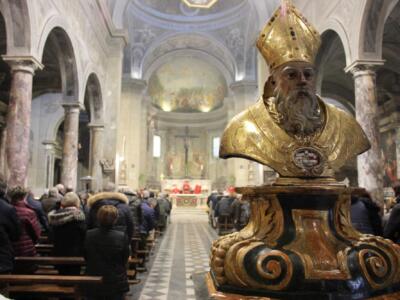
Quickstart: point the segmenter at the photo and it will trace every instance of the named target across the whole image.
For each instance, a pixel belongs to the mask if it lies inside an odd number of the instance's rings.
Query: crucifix
[[[185,163],[185,167],[184,165],[185,171],[185,178],[188,178],[189,174],[189,169],[188,165],[189,159],[189,140],[193,138],[199,138],[199,136],[189,135],[189,128],[187,125],[185,128],[185,135],[178,135],[174,137],[178,138],[182,138],[184,143],[184,147]]]

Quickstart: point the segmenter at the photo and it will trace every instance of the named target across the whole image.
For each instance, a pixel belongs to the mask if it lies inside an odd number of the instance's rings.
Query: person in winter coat
[[[42,202],[42,205],[43,209],[47,215],[50,211],[51,211],[58,208],[60,202],[62,198],[62,196],[60,196],[57,188],[55,187],[51,188],[49,190],[48,196],[43,198],[41,202]]]
[[[24,187],[17,186],[9,190],[8,196],[12,204],[15,208],[21,224],[21,235],[19,239],[13,243],[14,255],[17,256],[35,256],[36,252],[35,245],[38,240],[40,236],[41,230],[37,217],[34,211],[25,204],[24,200],[28,192]],[[33,273],[36,269],[36,265],[29,263],[22,264],[18,264],[15,269],[15,273]]]
[[[380,209],[378,205],[374,203],[369,194],[366,192],[361,195],[352,195],[351,200],[351,219],[353,227],[360,232],[366,234],[370,234],[380,236],[382,236],[383,232],[382,227],[382,220],[380,214]]]
[[[142,221],[142,217],[141,202],[140,200],[134,192],[129,188],[124,188],[119,190],[120,193],[122,193],[128,198],[129,204],[128,204],[131,211],[133,223],[133,235],[139,235],[140,231],[140,225]]]
[[[48,216],[50,227],[50,237],[54,244],[53,255],[58,256],[82,256],[86,230],[85,216],[83,211],[80,208],[80,201],[78,196],[72,192],[68,192],[61,201],[61,209],[51,211]],[[80,266],[67,266],[61,265],[56,267],[61,275],[80,275]]]
[[[166,199],[167,195],[162,193],[161,192],[157,200],[158,205],[159,209],[159,215],[158,226],[162,228],[165,228],[167,225],[167,220],[170,213],[171,208],[170,206],[170,202]]]
[[[87,223],[88,229],[98,227],[97,213],[100,208],[105,205],[111,205],[116,207],[118,211],[118,218],[115,224],[115,229],[120,230],[126,233],[130,241],[133,234],[134,227],[133,226],[133,219],[131,211],[129,205],[128,207],[129,202],[128,198],[124,194],[110,191],[106,191],[94,195],[89,198],[87,203],[89,208],[89,211]]]
[[[217,203],[215,207],[215,217],[218,218],[222,216],[224,217],[228,217],[232,216],[232,204],[235,198],[228,196],[230,195],[224,195]]]
[[[394,184],[393,188],[395,195],[395,201],[396,203],[391,210],[389,218],[385,226],[383,234],[384,237],[390,239],[396,243],[400,243],[400,185],[399,183],[395,185]]]
[[[86,292],[89,300],[95,299],[98,300],[124,300],[124,295],[129,289],[127,274],[127,264],[129,256],[129,241],[127,237],[123,232],[114,229],[118,218],[118,209],[113,205],[103,205],[98,209],[96,217],[99,227],[88,231],[86,237],[84,251],[84,255],[86,262],[86,274],[94,276],[103,276],[103,283],[99,286],[86,286]]]
[[[13,270],[14,266],[14,254],[13,250],[12,243],[16,241],[20,238],[21,233],[20,222],[15,208],[6,201],[5,195],[6,185],[4,181],[0,179],[0,274],[5,274],[9,273]]]
[[[34,211],[36,215],[41,226],[41,230],[45,232],[48,232],[49,228],[48,222],[47,215],[42,206],[41,202],[37,200],[35,200],[33,195],[30,191],[27,196],[25,198],[25,204]]]
[[[239,231],[245,226],[246,226],[249,220],[250,216],[250,203],[247,201],[243,200],[241,196],[240,196],[233,202],[232,206],[233,220],[234,226],[237,231]]]
[[[155,218],[155,214],[154,210],[150,204],[149,202],[149,198],[144,198],[142,201],[141,205],[142,213],[142,222],[140,225],[140,233],[141,241],[139,245],[140,250],[141,249],[145,249],[147,237],[149,236],[150,231],[154,229],[156,223]]]

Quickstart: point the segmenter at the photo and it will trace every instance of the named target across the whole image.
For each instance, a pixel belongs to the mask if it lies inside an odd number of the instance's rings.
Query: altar
[[[162,190],[164,192],[169,193],[171,201],[172,201],[173,207],[206,207],[207,198],[210,192],[211,184],[211,180],[197,179],[166,179],[161,182]]]
[[[173,207],[188,207],[197,208],[206,207],[207,197],[207,195],[201,194],[171,194],[170,197],[171,198]]]

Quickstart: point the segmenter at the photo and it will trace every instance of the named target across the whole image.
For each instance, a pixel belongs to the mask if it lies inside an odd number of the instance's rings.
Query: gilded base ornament
[[[296,295],[296,299],[310,299],[311,295],[318,296],[317,299],[362,299],[378,295],[396,287],[400,282],[400,247],[389,240],[374,236],[361,234],[352,227],[350,220],[351,193],[357,193],[360,189],[335,185],[293,186],[269,186],[237,189],[251,202],[251,218],[249,224],[241,231],[220,238],[213,243],[211,257],[211,276],[219,291],[249,295],[256,295],[280,299]]]

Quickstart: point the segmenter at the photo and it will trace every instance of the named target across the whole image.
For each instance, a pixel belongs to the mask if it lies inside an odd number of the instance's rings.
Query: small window
[[[161,154],[161,137],[157,135],[154,135],[153,138],[153,157],[156,158],[160,158]]]
[[[220,141],[220,137],[214,137],[213,140],[212,150],[213,156],[214,158],[218,158],[219,156]]]

